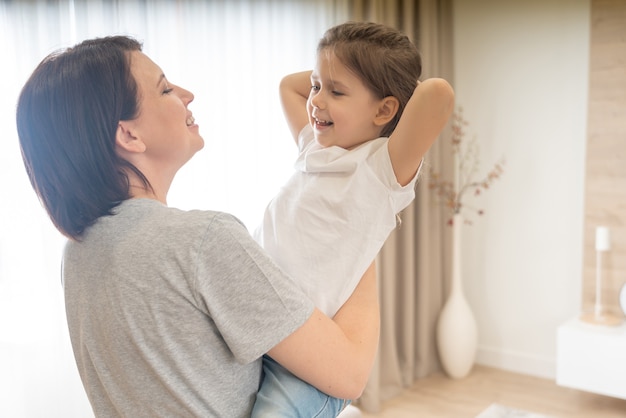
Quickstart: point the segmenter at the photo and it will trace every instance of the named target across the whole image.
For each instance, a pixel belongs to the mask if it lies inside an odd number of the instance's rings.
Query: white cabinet
[[[578,319],[573,319],[560,326],[557,331],[557,384],[586,391],[619,398],[626,399],[626,324],[615,326],[606,326],[589,324]]]

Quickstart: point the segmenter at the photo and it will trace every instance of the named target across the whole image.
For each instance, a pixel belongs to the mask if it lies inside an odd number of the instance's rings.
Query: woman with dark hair
[[[367,380],[376,349],[378,332],[378,307],[374,268],[368,269],[354,293],[332,320],[325,316],[267,256],[233,215],[211,211],[183,211],[167,206],[167,192],[176,173],[204,144],[189,107],[194,94],[170,82],[160,68],[141,51],[141,44],[132,38],[117,36],[89,40],[49,56],[40,63],[22,89],[17,105],[17,126],[24,163],[32,185],[56,228],[69,239],[63,254],[63,279],[68,323],[73,350],[84,387],[96,416],[169,417],[249,417],[261,379],[261,356],[266,353],[297,376],[333,396],[351,399],[359,396]]]

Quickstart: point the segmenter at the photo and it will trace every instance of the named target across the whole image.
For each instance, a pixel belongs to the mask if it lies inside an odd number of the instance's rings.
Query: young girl
[[[328,316],[333,317],[353,291],[361,276],[371,264],[396,224],[396,217],[415,197],[414,187],[422,160],[448,120],[454,105],[454,92],[445,80],[433,78],[420,82],[421,58],[416,48],[405,35],[394,29],[376,23],[350,22],[329,29],[318,44],[316,65],[313,70],[289,75],[282,80],[280,87],[281,98],[288,125],[298,146],[299,154],[293,175],[267,207],[262,224],[255,232],[255,238]],[[265,375],[253,412],[254,417],[336,416],[349,402],[327,396],[292,376],[268,356],[263,361]],[[364,327],[377,326],[365,322]]]

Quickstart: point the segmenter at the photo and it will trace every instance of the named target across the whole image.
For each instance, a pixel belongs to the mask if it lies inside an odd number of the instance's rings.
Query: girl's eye
[[[312,87],[311,85],[311,90],[314,91],[319,91],[320,87],[318,86],[313,85]]]

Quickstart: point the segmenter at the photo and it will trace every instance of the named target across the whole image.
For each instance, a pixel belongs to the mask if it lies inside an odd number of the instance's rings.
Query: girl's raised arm
[[[432,78],[418,83],[411,98],[407,104],[395,130],[390,136],[389,145],[390,157],[398,183],[402,185],[408,184],[415,174],[424,156],[444,128],[454,108],[454,92],[448,82],[440,78]]]
[[[293,137],[297,141],[298,136],[303,127],[308,123],[308,115],[306,107],[307,100],[311,89],[311,82],[310,78],[312,71],[305,71],[287,75],[281,81],[279,86],[281,103],[286,120]]]

